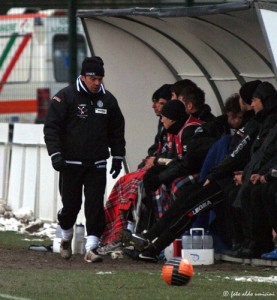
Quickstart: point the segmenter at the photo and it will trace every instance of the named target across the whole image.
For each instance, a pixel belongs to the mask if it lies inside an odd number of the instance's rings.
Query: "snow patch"
[[[266,283],[270,283],[277,284],[277,276],[272,276],[274,275],[266,277],[258,276],[251,276],[233,277],[224,277],[224,279],[233,280],[243,282],[251,282]]]

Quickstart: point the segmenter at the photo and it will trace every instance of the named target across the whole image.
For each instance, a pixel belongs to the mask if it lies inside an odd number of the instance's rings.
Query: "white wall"
[[[7,194],[8,171],[9,153],[10,155],[9,148],[8,140],[9,132],[9,124],[4,123],[0,123],[0,199],[5,199]]]

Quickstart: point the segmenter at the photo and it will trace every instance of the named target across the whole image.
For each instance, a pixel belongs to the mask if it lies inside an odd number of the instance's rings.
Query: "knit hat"
[[[178,121],[182,119],[186,116],[186,112],[184,104],[181,101],[177,100],[173,100],[168,102],[163,106],[161,113],[161,115],[165,117],[174,121]]]
[[[253,95],[253,97],[260,99],[263,105],[268,104],[267,102],[277,101],[277,92],[274,86],[270,83],[265,81],[258,85],[258,86],[254,92]]]
[[[99,76],[104,77],[104,64],[103,60],[99,57],[98,56],[94,56],[92,57],[86,57],[83,62],[82,65],[81,71],[81,75],[88,76]]]
[[[243,84],[239,91],[239,93],[242,99],[246,104],[251,105],[254,91],[255,91],[259,84],[261,84],[261,81],[259,80],[254,80],[256,81],[245,82],[247,83]]]

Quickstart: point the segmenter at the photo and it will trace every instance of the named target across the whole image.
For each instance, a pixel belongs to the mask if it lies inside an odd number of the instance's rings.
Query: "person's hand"
[[[149,157],[144,160],[145,166],[146,170],[147,169],[151,168],[154,164],[155,157]]]
[[[259,174],[252,174],[250,178],[251,183],[255,185],[256,183],[260,181],[260,179],[261,175]]]
[[[240,174],[234,175],[234,179],[233,177],[236,186],[242,185],[242,175]]]
[[[242,171],[236,171],[235,170],[233,179],[234,181],[236,186],[242,185],[242,181],[243,173]]]
[[[115,179],[119,174],[122,168],[122,159],[118,158],[113,158],[112,160],[112,164],[110,172],[111,175],[112,173],[112,178]]]
[[[265,175],[262,175],[259,180],[261,181],[259,182],[263,184],[267,183],[267,181]]]
[[[65,161],[60,153],[58,153],[52,156],[51,157],[52,165],[55,170],[59,172],[65,169],[66,165],[67,166]]]
[[[210,180],[208,179],[207,178],[203,185],[204,186],[205,186],[209,184],[210,184]]]

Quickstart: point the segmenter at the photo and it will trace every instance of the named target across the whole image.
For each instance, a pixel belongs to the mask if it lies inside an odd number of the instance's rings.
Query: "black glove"
[[[112,178],[115,179],[119,174],[122,168],[122,159],[117,158],[113,158],[112,162],[111,171],[110,169],[110,174],[112,174]]]
[[[155,191],[159,188],[162,183],[159,178],[158,174],[154,174],[150,172],[145,174],[143,180],[144,187],[147,194]]]
[[[66,167],[66,163],[61,154],[59,153],[60,154],[55,154],[55,155],[51,157],[52,163],[53,168],[57,171],[61,171]]]

